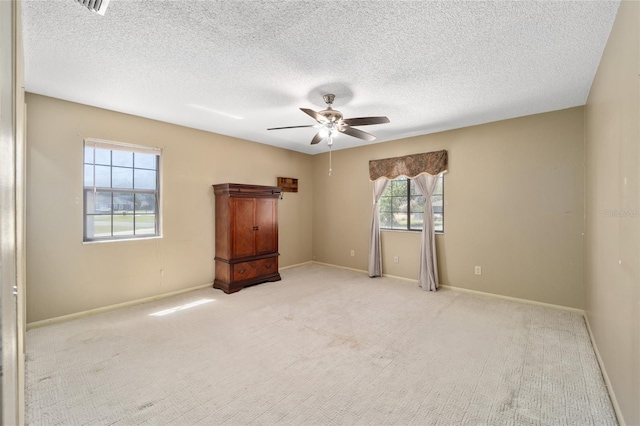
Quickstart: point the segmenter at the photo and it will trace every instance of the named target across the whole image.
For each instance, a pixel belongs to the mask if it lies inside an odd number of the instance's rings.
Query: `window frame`
[[[387,231],[410,232],[421,232],[423,228],[411,228],[411,195],[412,197],[411,188],[411,183],[412,179],[405,176],[399,176],[398,178],[390,179],[389,186],[393,181],[406,180],[407,182],[406,194],[407,212],[402,212],[406,217],[406,221],[407,225],[406,228],[394,228],[386,227],[380,222],[380,231]],[[438,196],[442,197],[442,207],[440,215],[442,218],[442,230],[435,229],[435,233],[440,234],[444,234],[444,173],[440,173],[437,178],[441,181],[442,192],[431,195],[433,203],[433,197]],[[379,208],[383,205],[379,203],[377,212],[382,213]],[[383,196],[379,199],[382,200],[385,196],[383,192]],[[390,189],[387,186],[385,193]],[[422,196],[420,193],[416,194],[412,194]],[[393,211],[389,212],[393,214]],[[434,219],[435,217],[435,211],[434,213]]]
[[[116,241],[139,240],[162,237],[161,226],[162,221],[161,202],[161,184],[162,152],[161,148],[91,138],[83,139],[83,243],[110,242]],[[132,234],[114,235],[114,219],[119,213],[114,208],[114,196],[131,194],[132,212],[123,216],[132,216]],[[140,214],[136,213],[136,199],[137,195],[151,195],[154,199],[153,213],[154,217],[152,233],[136,233],[136,219]],[[88,224],[90,216],[106,216],[110,218],[110,235],[88,236]],[[95,195],[108,193],[110,195],[109,214],[99,214],[89,212],[90,196],[91,192]],[[135,188],[135,181],[136,171],[146,172],[155,171],[155,188]],[[114,169],[131,169],[131,187],[114,187]],[[109,187],[96,185],[96,166],[104,166],[109,167]],[[136,167],[135,160],[135,154],[155,155],[155,168],[143,167]],[[129,153],[133,154],[131,165],[114,164],[113,158],[116,151]],[[109,165],[97,163],[95,155],[96,149],[109,150]],[[87,185],[87,166],[92,166],[91,185]],[[88,163],[87,154],[87,148],[93,148],[93,158]]]

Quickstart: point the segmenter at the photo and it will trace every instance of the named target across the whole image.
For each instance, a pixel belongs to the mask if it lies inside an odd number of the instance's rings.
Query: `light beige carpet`
[[[28,331],[27,338],[26,416],[28,424],[60,424],[127,425],[142,424],[207,425],[282,424],[305,425],[462,425],[615,425],[616,419],[582,317],[571,313],[452,291],[424,292],[412,283],[386,278],[371,279],[364,274],[318,265],[309,265],[282,271],[282,281],[250,287],[230,296],[213,289],[201,290],[163,300]]]

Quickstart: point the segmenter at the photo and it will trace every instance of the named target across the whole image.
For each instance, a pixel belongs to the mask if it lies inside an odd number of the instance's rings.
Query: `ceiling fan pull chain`
[[[329,145],[329,171],[328,175],[331,176],[332,174],[332,145]]]

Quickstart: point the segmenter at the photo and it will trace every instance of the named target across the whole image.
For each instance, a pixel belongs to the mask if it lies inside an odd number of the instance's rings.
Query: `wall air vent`
[[[104,16],[106,10],[110,0],[75,0],[79,3],[91,11],[100,15]]]

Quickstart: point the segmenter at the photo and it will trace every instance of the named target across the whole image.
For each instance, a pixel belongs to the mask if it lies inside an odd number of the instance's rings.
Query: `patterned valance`
[[[403,175],[410,178],[415,177],[423,173],[427,173],[434,176],[447,171],[448,163],[448,155],[446,150],[410,155],[399,157],[369,161],[370,179],[374,181],[382,177],[393,179]]]

